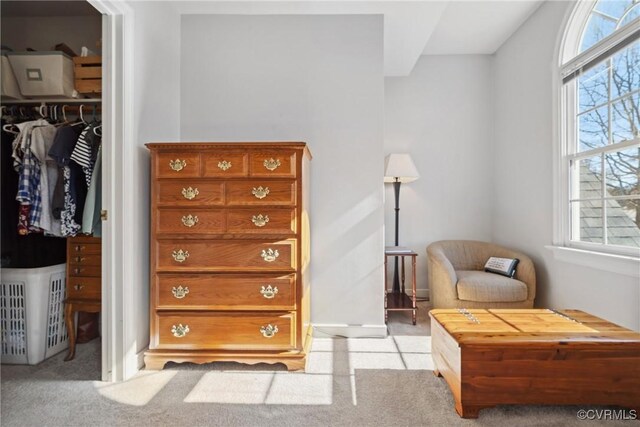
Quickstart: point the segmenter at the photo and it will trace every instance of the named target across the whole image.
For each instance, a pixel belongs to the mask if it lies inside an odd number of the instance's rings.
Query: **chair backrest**
[[[432,244],[440,249],[452,265],[455,270],[483,270],[488,259],[492,256],[508,257],[511,252],[510,250],[491,243],[479,241],[465,240],[444,240]]]

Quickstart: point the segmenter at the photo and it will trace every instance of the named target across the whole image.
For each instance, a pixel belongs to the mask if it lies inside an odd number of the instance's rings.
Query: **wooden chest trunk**
[[[146,144],[151,152],[151,197],[150,346],[145,355],[146,369],[161,369],[167,361],[202,363],[220,361],[283,363],[291,370],[304,368],[307,348],[310,342],[309,258],[310,254],[308,208],[309,161],[311,157],[305,143],[158,143]]]
[[[489,310],[437,309],[430,312],[432,324],[432,353],[435,365],[435,373],[444,377],[454,395],[456,410],[462,418],[477,418],[480,409],[501,404],[613,405],[640,410],[640,334],[577,310],[556,311],[544,309],[493,309]]]

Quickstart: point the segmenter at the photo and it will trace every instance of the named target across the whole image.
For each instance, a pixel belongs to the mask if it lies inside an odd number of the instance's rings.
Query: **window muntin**
[[[564,89],[567,124],[566,130],[565,161],[570,185],[565,244],[608,252],[625,252],[632,248],[636,255],[640,243],[640,40],[634,40],[620,51],[615,51],[598,64],[578,73],[576,78],[568,80]],[[640,15],[640,0],[628,1],[600,1],[594,6],[582,36],[582,51],[587,49],[635,19],[635,26]]]
[[[586,25],[585,30],[582,35],[582,41],[580,45],[580,52],[585,51],[620,28],[630,23],[634,20],[640,17],[640,0],[600,0],[595,5],[590,15]]]

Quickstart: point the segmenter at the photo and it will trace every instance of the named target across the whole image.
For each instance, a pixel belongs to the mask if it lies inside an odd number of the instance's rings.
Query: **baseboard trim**
[[[383,324],[381,325],[359,325],[337,324],[313,324],[313,338],[320,338],[342,337],[351,338],[385,338],[387,335],[387,326]]]
[[[416,297],[422,299],[428,299],[429,297],[429,289],[416,289]]]
[[[140,370],[143,368],[144,364],[144,354],[148,349],[148,347],[145,348],[136,354],[137,363],[137,367],[139,371]]]

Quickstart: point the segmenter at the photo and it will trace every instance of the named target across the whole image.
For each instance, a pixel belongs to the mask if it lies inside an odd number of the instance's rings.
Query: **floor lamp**
[[[395,246],[399,246],[399,196],[401,183],[406,183],[414,181],[419,178],[418,172],[409,154],[389,154],[385,159],[385,164],[384,183],[393,183],[395,200]],[[394,274],[392,292],[396,293],[400,293],[400,284],[398,266],[398,257],[394,258]]]

